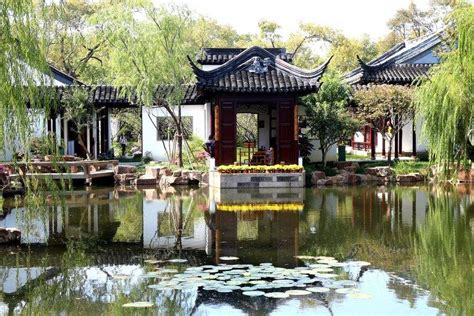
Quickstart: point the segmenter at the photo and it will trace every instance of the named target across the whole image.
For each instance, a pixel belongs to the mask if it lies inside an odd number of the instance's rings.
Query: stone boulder
[[[347,173],[343,175],[340,181],[340,182],[345,185],[352,185],[356,184],[361,183],[361,179],[360,175],[351,173]]]
[[[13,243],[19,243],[21,239],[21,231],[15,228],[0,228],[0,244]]]
[[[388,166],[381,166],[379,167],[375,167],[367,168],[366,171],[367,174],[379,177],[388,177],[392,175],[393,174],[392,169]]]
[[[205,172],[204,171],[201,175],[201,178],[200,185],[208,185],[209,183],[209,173]]]
[[[188,185],[189,183],[189,179],[184,178],[180,176],[176,177],[172,175],[170,176],[162,176],[160,179],[159,183],[160,187],[165,187],[177,185]]]
[[[400,183],[412,183],[416,182],[423,181],[423,177],[421,174],[417,173],[412,173],[404,175],[399,175],[396,177],[396,181]]]
[[[160,172],[162,168],[158,166],[146,166],[145,171],[145,175],[152,177],[156,178],[154,179],[159,179],[160,177]]]
[[[339,161],[334,163],[337,169],[343,169],[350,168],[350,169],[355,167],[355,169],[359,168],[359,164],[358,162],[346,161]]]
[[[321,171],[314,171],[312,174],[311,181],[312,179],[312,184],[314,184],[316,185],[319,180],[327,178],[325,172]]]
[[[135,184],[139,186],[142,185],[156,185],[157,183],[157,179],[152,176],[143,175],[136,179]]]
[[[123,174],[116,174],[114,175],[114,179],[116,183],[123,184],[130,183],[136,179],[136,175],[133,173],[127,173]]]
[[[116,175],[117,174],[132,174],[136,172],[136,168],[135,166],[127,165],[120,165],[116,166],[114,171]]]
[[[163,168],[161,168],[159,172],[160,177],[166,176],[170,176],[172,175],[172,171],[169,169],[165,167]]]

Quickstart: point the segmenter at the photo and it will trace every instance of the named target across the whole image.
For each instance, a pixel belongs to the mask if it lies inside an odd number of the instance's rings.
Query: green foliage
[[[392,139],[408,122],[414,118],[413,88],[404,86],[383,84],[371,86],[365,89],[359,89],[354,92],[354,99],[357,105],[357,115],[363,120],[370,124],[373,129],[382,134],[383,138],[388,140],[389,144],[388,160],[391,161],[392,143]],[[392,128],[388,129],[386,124],[389,120]]]
[[[427,140],[432,161],[441,167],[443,177],[448,178],[452,176],[452,164],[457,163],[458,168],[462,161],[467,159],[469,139],[474,127],[474,95],[473,91],[474,81],[474,45],[472,41],[474,37],[474,8],[471,4],[467,4],[454,11],[450,17],[455,30],[448,30],[449,36],[452,40],[448,42],[452,50],[442,56],[443,63],[433,68],[430,80],[425,80],[416,94],[416,101],[420,115],[424,120],[423,135]]]
[[[89,94],[87,90],[78,88],[73,90],[73,92],[64,92],[61,102],[62,108],[64,112],[64,119],[68,120],[75,129],[78,136],[78,143],[85,151],[89,160],[92,156],[89,152],[85,141],[82,134],[85,129],[92,125],[95,119],[95,108],[92,102],[89,101]]]
[[[349,91],[347,86],[342,83],[338,78],[326,78],[317,94],[314,94],[304,98],[303,103],[306,107],[307,119],[309,130],[309,135],[318,139],[320,144],[319,148],[322,153],[322,161],[324,166],[326,163],[326,155],[330,147],[349,138],[360,126],[360,121],[354,118],[348,113],[347,108],[349,97]]]
[[[429,163],[427,162],[411,161],[399,161],[392,166],[395,175],[402,175],[412,173],[420,173],[423,175],[427,176],[429,173],[430,168],[429,167]]]
[[[469,227],[469,204],[463,203],[455,195],[442,192],[438,198],[430,200],[429,213],[426,221],[419,230],[419,237],[414,243],[414,251],[417,261],[416,270],[419,284],[429,289],[431,293],[440,299],[449,303],[443,306],[449,315],[474,315],[474,306],[472,302],[474,290],[473,270],[474,262],[474,242],[472,233]],[[467,210],[467,214],[460,210]],[[472,217],[472,204],[470,210]]]
[[[38,89],[38,85],[47,85],[50,79],[42,73],[49,73],[49,68],[46,62],[44,51],[44,44],[41,38],[41,29],[31,1],[27,0],[5,0],[0,2],[0,139],[0,152],[5,148],[4,140],[16,140],[8,143],[13,151],[28,151],[27,148],[31,134],[30,128],[41,113],[47,113],[51,107],[49,96],[44,94],[50,92]],[[30,109],[25,106],[29,101]]]

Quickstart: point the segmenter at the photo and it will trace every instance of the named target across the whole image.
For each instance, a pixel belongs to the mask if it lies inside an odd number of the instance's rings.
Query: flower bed
[[[304,203],[250,203],[246,204],[217,204],[217,211],[229,211],[233,212],[248,211],[302,211],[304,207]]]
[[[223,165],[218,167],[217,170],[218,172],[226,174],[245,173],[299,173],[303,171],[303,167],[295,164],[289,165],[284,165],[279,164],[270,166],[264,165],[254,165],[256,166],[250,165],[251,166],[243,165]]]

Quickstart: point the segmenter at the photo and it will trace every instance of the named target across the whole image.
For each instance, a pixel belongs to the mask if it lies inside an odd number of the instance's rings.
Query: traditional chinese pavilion
[[[236,143],[236,113],[250,111],[264,115],[269,118],[261,124],[263,137],[262,142],[275,150],[275,162],[297,163],[299,154],[298,145],[298,97],[318,91],[320,84],[320,80],[330,60],[313,70],[306,70],[292,65],[292,55],[282,48],[266,49],[258,47],[253,47],[246,49],[218,49],[214,48],[204,49],[201,56],[196,60],[202,65],[202,69],[189,59],[197,80],[196,87],[199,94],[210,103],[210,134],[214,135],[216,144],[216,164],[231,164],[235,161]]]

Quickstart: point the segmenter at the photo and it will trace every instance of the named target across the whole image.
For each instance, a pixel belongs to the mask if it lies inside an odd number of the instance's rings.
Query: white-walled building
[[[423,77],[427,77],[431,68],[440,62],[437,50],[441,49],[442,43],[441,33],[436,32],[412,41],[405,41],[398,44],[386,52],[371,61],[366,63],[359,59],[360,67],[345,75],[344,80],[351,85],[353,89],[365,89],[373,85],[387,84],[390,85],[402,85],[407,86],[415,84],[417,80]],[[403,128],[399,134],[394,137],[392,152],[402,155],[415,156],[417,153],[426,152],[427,148],[426,144],[420,136],[423,124],[423,120],[418,118],[415,125],[411,119]],[[388,152],[389,145],[388,142],[383,140],[381,133],[375,133],[368,125],[364,129],[354,135],[351,144],[353,152],[372,152],[374,148],[376,154],[384,154]]]

